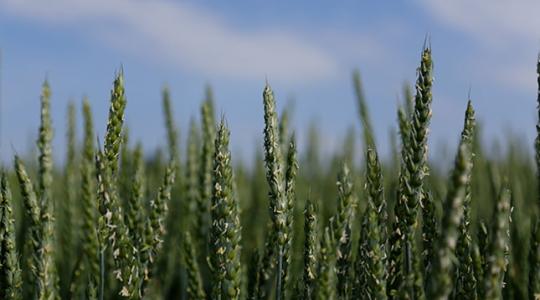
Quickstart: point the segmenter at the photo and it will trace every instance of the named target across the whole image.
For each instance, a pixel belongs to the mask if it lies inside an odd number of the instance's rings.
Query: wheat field
[[[127,104],[122,69],[114,76],[106,134],[102,137],[96,136],[89,99],[69,104],[65,163],[54,162],[51,141],[56,132],[51,119],[51,88],[47,80],[42,86],[40,120],[35,155],[15,155],[11,166],[3,167],[0,183],[0,299],[386,299],[533,299],[540,297],[540,192],[540,120],[537,126],[538,139],[522,146],[509,143],[507,154],[496,158],[485,151],[475,117],[473,98],[463,110],[463,127],[453,129],[460,138],[449,173],[433,167],[428,146],[433,101],[438,101],[432,90],[434,73],[431,49],[428,45],[421,52],[415,87],[406,89],[395,116],[398,128],[391,159],[381,159],[359,73],[352,74],[362,135],[347,135],[339,152],[323,157],[317,144],[318,133],[313,131],[306,149],[297,149],[295,129],[289,127],[290,110],[279,111],[269,83],[262,90],[260,117],[265,119],[261,145],[252,166],[241,163],[246,159],[232,155],[226,114],[217,117],[211,89],[186,130],[186,143],[181,145],[169,91],[164,88],[162,105],[167,142],[163,151],[145,155],[143,144],[131,142],[123,118]],[[520,147],[528,147],[536,156],[532,157]],[[77,126],[83,127],[83,136],[77,136]],[[537,63],[540,96],[540,59]],[[361,139],[361,148],[354,147],[356,138]],[[77,119],[79,109],[83,119]]]

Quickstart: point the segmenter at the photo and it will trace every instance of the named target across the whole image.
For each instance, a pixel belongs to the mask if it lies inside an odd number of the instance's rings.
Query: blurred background
[[[74,101],[80,107],[82,96],[88,96],[92,104],[100,137],[104,135],[110,90],[115,72],[123,65],[128,103],[126,118],[132,141],[143,140],[147,154],[166,143],[161,104],[161,89],[166,85],[170,86],[176,119],[180,127],[182,140],[186,138],[190,117],[199,117],[199,108],[207,84],[213,88],[218,114],[225,114],[232,132],[233,159],[251,161],[255,150],[261,150],[263,122],[262,91],[266,79],[274,89],[280,110],[289,105],[293,112],[291,127],[296,130],[301,150],[306,146],[310,127],[319,129],[323,155],[339,149],[350,127],[360,134],[351,74],[357,68],[361,74],[381,155],[390,156],[389,135],[396,126],[396,106],[403,98],[403,85],[415,83],[415,71],[426,35],[430,36],[433,50],[435,79],[433,113],[430,140],[432,158],[444,164],[450,161],[459,136],[469,89],[483,130],[484,143],[491,146],[515,132],[531,150],[535,133],[536,81],[536,61],[540,43],[540,2],[522,1],[518,4],[501,1],[403,1],[381,4],[371,1],[340,1],[339,6],[330,1],[153,1],[101,0],[85,1],[63,0],[36,1],[0,0],[1,98],[1,121],[0,156],[5,161],[11,161],[14,151],[23,152],[35,144],[39,119],[39,98],[42,81],[48,77],[53,91],[54,148],[57,161],[62,161],[65,150],[66,110],[68,101]]]
[[[280,146],[285,149],[289,131],[297,132],[300,165],[295,192],[285,211],[291,235],[291,280],[297,292],[301,288],[305,237],[317,241],[322,230],[304,234],[304,209],[308,197],[319,209],[315,214],[323,227],[353,211],[360,217],[349,219],[351,257],[377,261],[364,247],[373,219],[366,211],[374,194],[383,195],[383,189],[366,184],[362,134],[352,74],[358,70],[369,109],[369,116],[383,164],[380,174],[389,218],[379,224],[400,232],[405,227],[422,245],[407,240],[407,256],[419,258],[434,246],[433,239],[443,212],[447,217],[459,210],[442,209],[456,181],[467,177],[447,178],[460,136],[467,100],[472,99],[479,127],[472,144],[474,167],[471,177],[470,231],[459,235],[473,244],[475,263],[491,261],[475,271],[481,296],[491,277],[481,270],[498,270],[490,262],[501,264],[503,245],[509,245],[508,265],[504,277],[504,299],[524,299],[540,268],[537,247],[540,243],[537,171],[532,155],[538,117],[537,61],[540,48],[540,1],[459,0],[361,1],[276,1],[54,0],[0,0],[0,161],[11,166],[15,152],[20,154],[32,178],[47,178],[38,169],[36,143],[40,118],[40,92],[46,78],[52,89],[54,179],[50,191],[57,241],[53,248],[59,272],[60,293],[65,300],[87,289],[78,270],[85,258],[98,257],[88,250],[82,256],[78,246],[92,236],[94,203],[89,186],[78,190],[82,175],[91,175],[81,154],[82,129],[81,104],[83,97],[90,99],[98,138],[103,141],[114,75],[123,68],[127,99],[126,120],[117,181],[110,186],[121,204],[113,207],[113,227],[127,223],[130,242],[146,256],[135,263],[152,267],[146,259],[149,248],[139,243],[164,239],[164,246],[156,260],[155,287],[148,298],[186,299],[186,271],[184,258],[185,232],[193,233],[196,265],[200,266],[207,295],[214,284],[206,258],[211,256],[210,221],[216,214],[210,214],[211,163],[211,135],[207,129],[199,140],[201,104],[211,86],[217,120],[224,116],[230,129],[234,169],[234,198],[238,201],[241,230],[241,265],[246,267],[245,287],[273,297],[273,275],[262,281],[248,274],[272,273],[274,230],[272,223],[263,157],[263,89],[267,81],[275,92],[280,120]],[[397,107],[405,103],[406,87],[413,90],[421,52],[427,40],[433,54],[435,79],[429,142],[429,173],[421,187],[409,188],[427,168],[410,178],[411,169],[422,167],[409,158],[406,172],[401,172],[400,139],[397,135]],[[16,243],[23,262],[32,255],[26,237],[39,227],[26,220],[33,208],[23,201],[13,172],[9,172],[13,195]],[[178,172],[170,200],[162,199],[170,209],[167,213],[152,202],[163,180],[168,157],[174,157]],[[351,206],[342,206],[335,179],[344,161],[351,168]],[[163,87],[170,88],[173,114],[169,148],[162,104]],[[68,140],[68,106],[71,102],[76,104],[77,141]],[[106,284],[105,299],[114,299],[120,288],[112,276],[100,278]],[[506,188],[511,189],[512,224],[506,223],[507,215],[495,207],[502,207]],[[414,281],[432,272],[429,264],[424,272],[408,261]],[[318,287],[333,273],[329,251],[322,263],[327,265]],[[142,142],[146,159],[135,161],[135,143]],[[34,282],[25,279],[25,294],[32,295]],[[213,124],[210,100],[207,104],[206,124]],[[415,221],[414,213],[419,199],[423,216]],[[42,210],[48,208],[48,198],[39,193]],[[406,201],[397,202],[399,191],[407,191]],[[510,242],[505,242],[503,226],[509,226]],[[174,141],[176,124],[180,131],[180,145]],[[166,234],[152,234],[163,231],[159,220],[164,221]],[[365,279],[365,273],[357,271],[356,278]],[[136,237],[143,227],[145,239]],[[383,203],[377,209],[384,218]],[[107,258],[106,271],[113,265]]]

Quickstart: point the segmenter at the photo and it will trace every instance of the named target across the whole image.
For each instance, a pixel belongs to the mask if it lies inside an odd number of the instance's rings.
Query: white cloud
[[[470,62],[465,66],[479,80],[486,80],[518,90],[525,91],[534,90],[536,85],[535,64],[536,53],[540,50],[540,19],[538,15],[540,8],[540,2],[531,0],[517,1],[487,0],[478,0],[474,1],[456,0],[449,1],[441,0],[420,0],[416,2],[437,22],[446,27],[463,33],[471,37],[479,47],[471,50],[474,54]]]
[[[201,73],[206,76],[225,76],[245,79],[252,78],[260,80],[267,76],[273,81],[307,81],[325,79],[336,75],[338,67],[337,59],[321,48],[290,32],[234,28],[213,14],[180,1],[172,2],[165,1],[95,0],[59,0],[39,1],[17,0],[0,0],[0,6],[4,14],[59,26],[80,27],[101,38],[103,42],[151,59],[158,58],[161,62]]]
[[[424,8],[433,15],[435,19],[447,25],[474,35],[477,38],[487,41],[502,43],[509,43],[506,38],[531,39],[537,40],[540,36],[540,18],[538,18],[538,11],[540,11],[540,2],[531,0],[518,1],[484,0],[471,1],[459,0],[448,1],[442,0],[421,0],[419,5]]]
[[[510,65],[504,68],[504,71],[495,73],[497,83],[505,84],[509,84],[520,90],[526,91],[535,93],[533,92],[538,88],[536,69],[531,59],[531,62],[524,64]]]

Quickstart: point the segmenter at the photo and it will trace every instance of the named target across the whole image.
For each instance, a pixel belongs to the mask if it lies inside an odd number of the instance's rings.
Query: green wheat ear
[[[279,133],[280,143],[282,150],[283,155],[286,156],[290,145],[290,141],[288,140],[289,136],[289,118],[290,118],[289,114],[289,110],[287,108],[283,109],[279,119]]]
[[[336,215],[333,219],[333,223],[334,231],[332,234],[332,236],[339,240],[343,235],[347,224],[352,216],[356,204],[355,202],[355,198],[353,194],[353,185],[350,170],[347,165],[343,164],[337,178],[338,202],[338,210]]]
[[[61,284],[60,291],[62,295],[66,295],[71,283],[76,275],[72,275],[75,259],[73,251],[79,240],[78,232],[76,230],[80,224],[78,216],[78,206],[74,203],[77,196],[77,189],[71,188],[66,188],[63,193],[64,197],[60,202],[56,203],[53,215],[57,216],[55,229],[57,250],[55,254],[55,259],[58,266],[58,270]],[[62,181],[66,187],[74,187],[78,181],[76,133],[77,129],[76,124],[76,108],[74,103],[70,101],[67,107],[66,154],[64,170]]]
[[[418,207],[423,194],[423,183],[425,175],[429,173],[427,164],[428,136],[428,129],[431,117],[431,110],[432,96],[431,92],[433,80],[432,69],[433,65],[430,47],[425,47],[422,52],[420,65],[417,71],[416,93],[415,98],[414,112],[409,122],[404,112],[399,111],[400,131],[403,140],[402,151],[402,164],[400,170],[398,197],[395,209],[395,219],[393,235],[391,239],[389,281],[389,293],[394,296],[401,292],[404,297],[415,297],[415,291],[419,278],[423,275],[413,270],[414,261],[419,259],[412,251],[415,246],[415,228],[417,224]]]
[[[396,296],[403,282],[404,246],[404,236],[406,228],[405,220],[407,211],[405,190],[410,179],[410,176],[407,170],[405,162],[407,158],[410,147],[410,137],[411,125],[409,119],[402,107],[398,107],[398,112],[399,130],[401,141],[401,162],[399,166],[398,187],[396,195],[396,203],[394,209],[394,220],[392,226],[392,231],[388,239],[389,247],[387,288],[388,296]]]
[[[104,154],[106,159],[106,163],[112,174],[116,174],[118,167],[118,160],[119,152],[122,141],[121,137],[124,123],[124,112],[127,101],[125,96],[124,83],[124,76],[122,68],[116,75],[111,92],[110,106],[104,148]]]
[[[24,210],[24,215],[28,223],[27,233],[25,241],[24,249],[27,259],[24,263],[23,272],[25,282],[35,283],[34,284],[38,282],[41,274],[38,268],[40,265],[40,258],[38,254],[40,249],[41,241],[41,234],[40,227],[41,223],[40,216],[40,208],[34,188],[33,184],[21,159],[17,156],[15,156],[14,165],[18,180],[22,198]],[[35,298],[38,292],[37,288],[35,288],[33,284],[30,284],[28,293],[31,297]]]
[[[50,188],[52,181],[52,152],[51,143],[53,135],[52,123],[50,113],[50,99],[51,93],[49,84],[46,79],[42,88],[42,92],[40,100],[41,104],[40,117],[41,119],[37,144],[39,151],[39,192],[41,195],[46,194],[47,197],[42,197],[41,201],[41,205],[43,208],[43,201],[50,201]]]
[[[211,91],[208,87],[208,97],[203,103],[201,109],[202,147],[200,157],[200,164],[198,177],[199,191],[199,197],[197,203],[196,223],[198,230],[196,240],[199,248],[206,248],[202,246],[206,243],[208,230],[210,223],[210,205],[212,194],[212,179],[213,157],[215,138],[215,122],[213,98],[211,96]]]
[[[488,247],[488,253],[487,266],[485,272],[483,286],[484,284],[484,294],[479,297],[489,300],[502,298],[503,280],[503,275],[507,269],[508,261],[508,255],[510,239],[509,234],[511,215],[511,208],[510,203],[511,199],[510,190],[503,188],[496,203],[491,231],[490,243]]]
[[[319,273],[317,280],[318,284],[316,293],[317,299],[323,300],[324,299],[335,299],[337,294],[336,287],[336,256],[333,238],[331,236],[330,228],[326,227],[325,229],[321,247],[321,259]]]
[[[332,233],[336,250],[337,293],[340,298],[348,298],[350,293],[351,283],[350,278],[352,257],[351,252],[352,239],[351,238],[351,228],[353,225],[354,212],[356,208],[356,199],[352,192],[354,190],[350,171],[347,165],[343,164],[342,168],[338,176],[337,184],[338,196],[338,210],[336,215],[331,221],[334,228]]]
[[[277,237],[277,246],[278,252],[277,261],[278,269],[277,284],[277,293],[276,298],[281,300],[282,287],[282,276],[284,252],[285,248],[289,241],[291,233],[287,225],[287,220],[292,213],[287,209],[287,197],[285,193],[285,180],[283,173],[282,166],[284,165],[281,151],[278,119],[276,111],[276,104],[273,92],[268,84],[266,85],[263,92],[264,116],[265,125],[264,134],[264,142],[266,173],[267,180],[270,190],[269,196],[270,198],[270,213],[273,223],[273,229]]]
[[[465,196],[463,202],[463,216],[459,228],[459,237],[456,250],[459,263],[458,264],[454,288],[454,295],[461,298],[474,299],[477,297],[476,290],[477,279],[474,274],[473,249],[470,225],[471,225],[471,174],[469,174],[465,189]],[[461,138],[461,142],[467,145],[471,152],[471,156],[475,156],[472,152],[473,148],[473,143],[476,123],[475,122],[475,113],[470,100],[469,100],[466,111],[464,127]],[[471,164],[474,162],[471,158]]]
[[[404,220],[405,236],[405,257],[406,267],[410,260],[419,260],[413,253],[410,258],[411,249],[415,247],[414,242],[415,233],[414,228],[417,221],[418,206],[422,197],[424,176],[429,173],[427,162],[427,153],[428,147],[427,140],[431,115],[431,108],[432,96],[431,91],[433,83],[431,49],[428,47],[423,50],[416,86],[415,105],[414,113],[411,120],[410,143],[409,153],[405,158],[405,165],[410,176],[410,181],[404,190],[406,198],[406,204],[407,208]],[[406,288],[405,291],[410,290],[414,282],[418,282],[418,277],[424,275],[406,268],[407,275],[405,279]]]
[[[360,77],[360,73],[357,69],[353,74],[353,82],[355,90],[357,101],[358,109],[360,120],[362,124],[363,129],[364,147],[366,150],[370,148],[373,149],[375,148],[375,140],[370,118],[369,114],[368,107],[365,97],[364,90]]]
[[[222,119],[215,142],[212,202],[212,223],[210,235],[210,239],[211,251],[209,260],[213,273],[213,278],[212,299],[236,299],[240,296],[241,282],[241,265],[240,261],[241,241],[241,229],[240,225],[238,201],[235,196],[233,185],[233,175],[231,159],[231,155],[229,149],[229,131],[225,125],[225,121]]]
[[[129,197],[130,193],[131,181],[132,183],[131,176],[134,172],[133,157],[133,152],[130,148],[130,130],[125,124],[121,136],[121,141],[119,157],[119,169],[117,177],[118,177],[118,184],[119,194],[120,198],[125,199]]]
[[[454,253],[459,233],[458,229],[463,217],[463,203],[466,196],[466,187],[469,180],[472,166],[469,145],[462,143],[457,154],[451,179],[451,184],[444,207],[444,212],[441,229],[441,233],[435,249],[436,251],[433,264],[433,270],[430,277],[428,291],[428,299],[447,299],[452,290],[453,282],[453,267]]]
[[[286,226],[286,203],[284,187],[284,182],[282,157],[278,127],[278,120],[276,110],[276,105],[273,92],[270,86],[266,85],[263,92],[264,114],[265,125],[264,134],[264,142],[266,173],[267,179],[270,189],[270,204],[271,214],[274,224],[275,229],[278,235],[277,239],[280,246],[285,245],[287,239]]]
[[[145,227],[144,228],[146,214],[144,209],[145,203],[144,204],[146,189],[146,180],[144,162],[144,154],[141,143],[137,143],[133,156],[134,173],[132,179],[131,192],[128,201],[126,216],[126,225],[128,226],[132,241],[132,243],[136,249],[143,249],[144,245],[144,241]]]
[[[477,286],[477,294],[479,297],[485,293],[484,288],[483,282],[485,277],[486,272],[488,263],[489,247],[490,243],[489,239],[490,239],[488,231],[484,221],[480,220],[477,230],[476,248],[475,251],[479,253],[476,254],[475,271],[475,276],[479,284]]]
[[[99,279],[100,268],[99,263],[99,245],[97,228],[98,221],[97,217],[98,212],[97,201],[95,177],[95,171],[93,162],[94,158],[94,129],[92,112],[89,101],[86,97],[83,101],[82,110],[84,122],[84,129],[83,152],[81,166],[81,191],[82,213],[82,229],[85,234],[82,237],[82,250],[84,254],[85,261],[80,264],[80,269],[76,271],[81,281],[87,276],[88,278],[87,291],[87,295],[97,294]],[[79,284],[76,286],[72,286],[71,293],[75,293],[77,289],[83,289],[80,285],[79,280],[74,280],[73,284]]]
[[[58,297],[58,275],[54,257],[55,246],[56,247],[54,239],[54,219],[52,213],[52,209],[46,207],[42,209],[40,218],[42,231],[42,244],[39,252],[41,257],[40,262],[43,265],[39,267],[42,272],[40,276],[42,280],[39,295],[39,300],[54,299]]]
[[[283,252],[278,245],[286,245],[289,238],[285,230],[288,230],[287,223],[287,217],[285,207],[288,206],[285,191],[286,190],[282,169],[285,164],[282,156],[283,138],[280,136],[276,105],[273,93],[268,83],[264,88],[263,95],[264,117],[265,126],[264,131],[264,157],[267,183],[270,191],[269,196],[269,211],[271,220],[265,240],[263,253],[258,262],[255,286],[255,293],[258,298],[267,298],[267,283],[270,281],[273,274],[273,270],[277,263],[278,267],[282,267]],[[282,268],[277,271],[277,280],[278,292],[276,296],[282,297],[282,291],[281,287],[283,276]],[[278,212],[278,203],[281,210]],[[280,242],[276,242],[279,238]]]
[[[414,111],[414,97],[412,88],[410,84],[408,83],[404,83],[403,86],[403,95],[405,102],[405,106],[407,115],[412,115]]]
[[[198,208],[201,201],[200,199],[200,193],[198,176],[199,168],[199,153],[200,149],[199,144],[200,139],[196,121],[191,119],[188,139],[187,144],[187,154],[185,170],[185,185],[184,183],[187,198],[182,209],[188,211],[190,216],[189,223],[197,227],[198,222],[197,218],[191,217],[199,213]]]
[[[365,260],[367,278],[366,279],[368,287],[367,290],[373,299],[386,299],[385,262],[385,239],[384,241],[386,223],[384,223],[386,218],[384,194],[383,193],[383,181],[381,168],[376,151],[372,149],[368,149],[367,153],[366,188],[368,196],[368,201],[365,213],[363,226],[365,226],[366,236],[362,250],[360,257]]]
[[[175,180],[177,163],[173,159],[170,163],[166,170],[162,182],[154,199],[150,201],[149,209],[150,209],[145,231],[145,249],[143,249],[143,260],[145,267],[144,272],[147,279],[153,277],[154,266],[157,260],[162,253],[163,247],[163,242],[167,232],[166,230],[165,221],[168,215],[168,206],[171,200],[171,193]]]
[[[121,284],[119,295],[123,297],[141,298],[140,279],[141,271],[137,262],[137,251],[131,243],[129,230],[125,221],[125,216],[119,194],[117,177],[119,152],[122,141],[122,134],[126,101],[124,90],[124,81],[123,72],[121,69],[116,75],[111,92],[110,107],[103,151],[99,150],[95,155],[95,161],[99,216],[98,227],[98,237],[100,244],[100,299],[104,294],[105,253],[109,247],[114,267],[112,274]]]
[[[178,137],[178,131],[174,121],[169,89],[166,87],[162,90],[163,107],[165,119],[165,123],[167,131],[167,139],[169,147],[169,151],[170,159],[179,162]]]
[[[4,170],[1,175],[0,190],[0,276],[0,299],[13,300],[17,300],[22,299],[21,288],[22,290],[22,281],[20,265],[15,243],[16,234],[12,209],[13,202],[7,180],[7,176]]]
[[[299,166],[297,158],[296,141],[294,133],[290,138],[287,158],[285,182],[285,192],[287,200],[287,208],[286,226],[289,233],[289,236],[283,252],[283,260],[284,266],[282,270],[282,289],[281,293],[287,298],[288,295],[292,285],[291,278],[293,270],[292,262],[293,250],[292,248],[293,244],[293,239],[292,235],[294,231],[294,210],[296,199],[296,186],[297,174]]]
[[[383,253],[385,253],[385,246],[388,234],[387,231],[387,224],[388,218],[387,205],[385,197],[383,173],[381,163],[376,149],[368,149],[366,156],[367,156],[367,168],[366,183],[368,195],[373,203],[375,210],[378,215],[377,219],[377,223],[379,227],[380,238],[380,242],[383,249]]]
[[[39,277],[38,299],[48,299],[58,297],[58,275],[54,259],[55,243],[52,190],[51,187],[53,178],[52,173],[53,169],[52,154],[52,148],[51,144],[53,135],[52,123],[50,113],[50,87],[46,79],[42,87],[40,119],[41,119],[37,144],[39,152],[39,172],[38,177],[40,208],[40,245],[39,256],[40,256],[38,269]]]
[[[306,207],[304,213],[304,230],[305,234],[304,247],[304,262],[303,273],[304,289],[303,293],[304,299],[312,299],[314,295],[315,291],[317,276],[319,267],[320,257],[319,227],[316,207],[310,197],[306,202]]]
[[[137,249],[134,249],[131,244],[129,232],[124,220],[124,214],[119,203],[116,181],[111,178],[111,171],[106,162],[106,155],[101,151],[97,151],[95,161],[97,189],[100,215],[98,225],[98,235],[100,246],[100,260],[101,286],[105,279],[103,275],[105,271],[103,268],[104,262],[104,254],[109,248],[113,259],[114,268],[111,272],[117,280],[121,283],[120,296],[128,298],[141,298],[140,281],[141,270],[137,269],[136,256]],[[103,294],[103,285],[100,288],[100,294]]]

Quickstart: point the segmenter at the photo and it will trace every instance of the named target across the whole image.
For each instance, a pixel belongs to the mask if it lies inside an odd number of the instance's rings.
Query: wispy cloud
[[[244,79],[253,78],[260,80],[266,76],[274,80],[298,82],[325,79],[336,75],[338,67],[336,58],[320,47],[291,32],[274,30],[235,28],[219,17],[199,7],[195,7],[180,1],[163,1],[95,0],[89,1],[71,0],[30,1],[26,0],[0,0],[3,14],[59,26],[70,26],[83,29],[100,38],[102,42],[167,64],[198,72],[206,76],[224,76]]]
[[[439,0],[420,0],[416,2],[438,23],[448,28],[464,33],[474,40],[478,46],[474,59],[466,68],[471,68],[471,72],[479,79],[488,80],[518,90],[533,90],[536,84],[534,62],[537,52],[540,48],[540,19],[538,15],[540,8],[540,2],[531,0],[508,2],[510,1],[494,1],[490,0],[478,1],[455,0],[451,1]]]
[[[523,39],[533,39],[538,40],[540,33],[540,18],[538,18],[538,11],[540,11],[540,2],[531,0],[517,1],[516,2],[487,0],[481,1],[473,1],[457,0],[453,1],[435,0],[421,0],[421,5],[434,15],[436,19],[445,24],[472,34],[477,38],[483,41],[497,42],[505,45],[509,42],[504,38]]]

